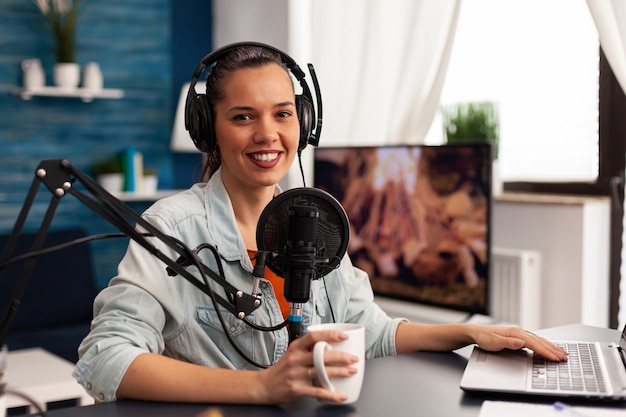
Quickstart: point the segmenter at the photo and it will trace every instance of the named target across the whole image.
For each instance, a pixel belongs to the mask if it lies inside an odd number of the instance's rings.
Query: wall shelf
[[[183,191],[182,189],[174,189],[170,190],[159,190],[155,193],[124,192],[118,193],[113,193],[114,196],[120,200],[126,202],[148,202],[157,200],[177,193]]]
[[[120,89],[103,89],[97,90],[81,88],[71,89],[48,86],[28,89],[14,89],[14,94],[18,95],[24,100],[30,100],[35,96],[58,97],[79,98],[84,102],[90,102],[97,98],[102,99],[121,99],[124,95],[124,91]]]

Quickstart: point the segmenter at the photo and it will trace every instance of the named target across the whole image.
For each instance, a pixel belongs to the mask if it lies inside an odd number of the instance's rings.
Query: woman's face
[[[224,99],[215,104],[215,118],[214,123],[217,143],[221,152],[222,164],[222,176],[227,187],[245,188],[273,186],[286,174],[296,155],[299,139],[299,124],[296,111],[294,89],[288,73],[277,64],[269,64],[258,68],[248,68],[235,71],[224,83]]]

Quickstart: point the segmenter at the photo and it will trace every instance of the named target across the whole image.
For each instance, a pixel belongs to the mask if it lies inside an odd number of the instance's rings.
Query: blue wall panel
[[[43,159],[65,158],[78,168],[88,173],[93,163],[133,145],[143,152],[145,165],[159,170],[159,188],[173,188],[176,175],[168,146],[175,106],[174,99],[180,87],[172,84],[172,5],[170,0],[83,0],[83,15],[77,30],[77,62],[82,65],[92,61],[98,62],[103,73],[105,88],[124,89],[123,99],[97,99],[89,104],[75,98],[34,97],[26,102],[13,93],[22,83],[21,60],[28,58],[40,58],[46,72],[48,85],[52,84],[53,51],[54,45],[45,25],[45,20],[31,0],[3,0],[0,4],[0,233],[7,233],[13,226],[39,163]],[[83,227],[91,234],[116,231],[71,197],[63,198],[53,224],[52,229]],[[104,285],[113,274],[126,244],[125,240],[94,243],[96,274],[99,286]],[[43,186],[25,229],[34,231],[38,226],[50,196]],[[211,2],[204,2],[199,10],[210,17]],[[132,203],[133,208],[140,213],[148,204]],[[211,48],[203,42],[202,48],[207,51]],[[204,28],[210,34],[210,24]]]

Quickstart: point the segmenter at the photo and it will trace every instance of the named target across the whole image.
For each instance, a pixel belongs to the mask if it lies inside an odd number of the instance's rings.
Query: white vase
[[[83,88],[94,91],[98,91],[102,90],[103,86],[103,76],[99,64],[96,62],[91,62],[86,64],[83,70]]]
[[[40,60],[36,58],[32,58],[30,59],[26,59],[22,61],[21,65],[23,72],[23,85],[26,90],[30,90],[40,88],[45,85],[45,74]]]
[[[56,63],[54,66],[53,76],[53,80],[55,85],[60,88],[67,89],[76,89],[80,82],[80,68],[79,64],[75,63]]]

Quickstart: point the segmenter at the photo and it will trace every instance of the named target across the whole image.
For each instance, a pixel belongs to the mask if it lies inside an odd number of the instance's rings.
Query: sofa
[[[83,338],[88,334],[92,318],[93,302],[96,292],[90,247],[88,243],[82,243],[47,254],[41,255],[38,258],[7,337],[6,344],[9,350],[15,350],[34,347],[41,347],[71,362],[76,362],[78,358],[77,349]],[[0,280],[0,315],[5,316],[24,263],[20,262],[8,266]],[[44,248],[73,241],[87,236],[84,231],[77,229],[52,231],[47,234]],[[30,251],[35,234],[23,233],[13,253],[14,256]],[[0,235],[0,251],[5,249],[9,235]]]

